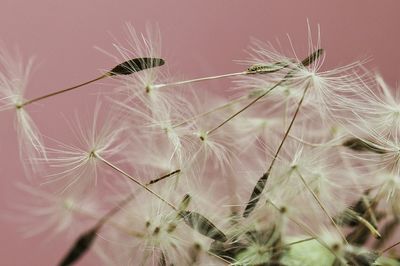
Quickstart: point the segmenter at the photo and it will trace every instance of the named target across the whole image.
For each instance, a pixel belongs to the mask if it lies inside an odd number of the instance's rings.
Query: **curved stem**
[[[339,227],[327,210],[323,204],[315,193],[308,184],[298,169],[296,167],[296,171],[302,182],[307,189],[312,195],[315,200],[322,210],[326,215],[329,219],[332,224],[335,228],[345,243],[348,244],[348,242],[346,238],[343,234]]]
[[[101,226],[110,220],[110,218],[114,215],[122,208],[130,202],[135,198],[135,193],[131,193],[124,199],[120,202],[113,208],[102,217],[98,222],[96,226]],[[179,169],[174,171],[157,178],[152,180],[145,185],[147,186],[153,184],[162,180],[166,178],[176,174],[180,172],[180,170]]]
[[[391,245],[378,253],[381,254],[381,255],[385,253],[391,249],[399,245],[400,245],[400,241],[397,242]]]
[[[268,169],[266,173],[270,173],[280,152],[281,148],[282,150],[283,145],[287,138],[291,129],[298,114],[301,106],[304,100],[306,94],[309,88],[309,83],[305,88],[303,92],[302,96],[298,104],[294,114],[286,131],[284,137],[283,137],[279,146]]]
[[[331,247],[321,239],[319,238],[317,234],[316,234],[305,224],[296,220],[297,219],[292,218],[289,216],[288,215],[288,219],[295,224],[305,232],[315,239],[317,241],[324,247],[330,251],[336,258],[337,256],[337,254],[333,251]],[[275,203],[270,200],[268,200],[268,203],[272,203],[271,204],[279,213],[281,210]]]
[[[33,103],[50,97],[67,92],[81,87],[86,85],[97,81],[110,76],[110,74],[104,74],[92,80],[91,80],[74,86],[57,91],[29,100],[28,100],[17,106],[17,108],[21,108]]]
[[[172,126],[172,128],[176,128],[188,123],[189,122],[197,119],[208,115],[222,109],[229,107],[246,99],[248,99],[248,95],[246,95],[237,98],[229,102],[216,107],[210,110],[199,114],[191,117],[179,123]]]
[[[277,83],[265,92],[253,100],[248,104],[244,107],[235,113],[225,120],[220,124],[207,132],[208,135],[211,134],[221,127],[234,118],[238,115],[243,112],[255,103],[266,95],[274,89],[280,85],[286,80],[284,79],[283,79]]]
[[[174,205],[151,189],[134,177],[130,175],[124,171],[108,161],[97,154],[94,154],[94,156],[107,165],[111,168],[120,173],[131,180],[144,189],[156,197],[169,206],[174,210],[178,212],[179,211],[177,207],[174,206]]]

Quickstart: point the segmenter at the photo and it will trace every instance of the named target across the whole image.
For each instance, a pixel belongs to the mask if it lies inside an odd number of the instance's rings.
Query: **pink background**
[[[287,47],[286,33],[290,34],[296,48],[305,56],[307,17],[314,28],[318,22],[322,30],[322,47],[326,49],[326,63],[328,67],[348,63],[361,58],[371,57],[368,67],[379,71],[391,86],[395,87],[400,77],[400,18],[399,14],[400,4],[398,0],[376,1],[372,0],[354,1],[345,0],[327,1],[316,0],[298,1],[239,1],[235,0],[171,1],[109,1],[13,0],[0,0],[0,39],[7,47],[18,46],[25,57],[35,55],[39,64],[34,73],[27,91],[28,98],[42,94],[95,77],[101,70],[113,66],[111,59],[92,48],[98,46],[111,50],[111,34],[120,40],[124,39],[123,29],[126,22],[130,22],[141,32],[147,22],[158,23],[163,37],[163,53],[172,72],[185,77],[194,77],[242,70],[231,60],[247,58],[243,50],[248,46],[250,37],[255,37],[264,41],[274,41],[276,37]],[[55,265],[71,244],[59,237],[45,243],[41,237],[25,239],[20,236],[17,223],[8,219],[0,219],[0,265]],[[25,180],[20,165],[12,116],[9,112],[2,112],[0,117],[0,211],[7,217],[14,202],[20,202],[23,195],[15,192],[14,182]],[[86,102],[94,102],[93,93],[97,90],[95,85],[44,102],[32,109],[32,116],[44,135],[67,140],[69,132],[63,121],[62,114],[68,117],[71,111],[89,111]],[[95,265],[95,259],[88,255],[78,265]],[[209,86],[230,84],[225,82],[214,81]]]

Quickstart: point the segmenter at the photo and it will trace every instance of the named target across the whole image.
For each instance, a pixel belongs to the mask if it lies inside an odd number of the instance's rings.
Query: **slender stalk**
[[[305,180],[298,169],[296,167],[296,171],[302,182],[307,189],[312,195],[322,210],[330,220],[330,221],[337,231],[342,238],[345,243],[348,244],[348,242],[346,238],[341,231],[339,227],[335,222],[323,204],[318,197]]]
[[[21,108],[33,103],[50,97],[67,92],[81,87],[86,85],[97,81],[110,76],[109,72],[96,78],[86,82],[67,88],[57,91],[29,100],[26,101],[21,104],[18,105],[17,108]]]
[[[163,202],[169,206],[174,210],[178,212],[179,211],[177,207],[174,206],[174,205],[151,189],[134,177],[130,175],[110,162],[103,158],[97,154],[94,154],[94,156],[107,165],[111,168],[120,173],[134,182],[141,187],[147,191],[151,194],[152,194]]]
[[[298,244],[305,242],[312,241],[310,240],[315,240],[315,238],[313,237],[308,238],[300,240],[291,242],[285,245],[284,244],[284,248],[286,246],[290,246]]]
[[[266,95],[274,89],[280,85],[286,80],[284,79],[283,79],[277,83],[265,92],[253,100],[248,104],[244,107],[235,113],[225,120],[223,122],[212,129],[208,131],[207,130],[207,135],[209,135],[211,134],[224,125],[241,113],[243,112],[255,103]]]
[[[157,89],[160,88],[174,86],[182,85],[197,82],[211,80],[229,77],[244,75],[252,73],[248,71],[242,71],[244,72],[239,72],[224,74],[220,75],[212,76],[205,77],[192,79],[174,82],[168,83],[158,84],[152,85],[152,87]]]
[[[246,71],[230,73],[219,75],[205,77],[192,79],[188,80],[174,82],[161,84],[157,84],[152,86],[154,88],[160,88],[170,86],[174,86],[197,82],[210,80],[224,78],[228,77],[244,75],[259,74],[265,74],[277,72],[290,66],[294,62],[277,62],[272,64],[266,65],[254,65],[249,67]],[[307,65],[311,63],[311,62],[315,60],[315,51],[312,58],[311,56],[301,62],[303,65]]]
[[[266,251],[274,251],[274,250],[288,247],[298,244],[305,242],[312,241],[310,240],[315,240],[315,238],[314,237],[310,237],[305,239],[304,239],[296,241],[295,241],[285,244],[279,246],[273,247],[266,249]]]
[[[282,150],[283,145],[287,138],[291,129],[298,114],[301,106],[304,100],[306,94],[309,88],[309,83],[305,88],[303,92],[302,96],[298,104],[294,114],[286,131],[284,137],[283,137],[279,146],[268,169],[266,173],[270,173],[280,152],[281,148]]]
[[[290,70],[281,80],[268,90],[253,100],[247,105],[232,115],[220,124],[214,128],[208,131],[207,134],[211,134],[212,133],[218,129],[238,115],[247,109],[274,89],[289,79],[296,72],[297,68],[290,68]],[[315,61],[323,52],[323,49],[319,49],[315,51],[296,66],[299,67],[305,67],[309,65]],[[250,70],[251,68],[246,71],[245,74],[264,73],[272,73],[289,67],[289,64],[285,64],[281,66],[283,67],[268,72],[258,71],[254,71]],[[281,64],[278,61],[277,65]],[[307,90],[309,86],[310,85],[307,85]]]
[[[385,253],[391,249],[399,245],[400,245],[400,241],[397,242],[391,245],[383,250],[379,252],[379,254],[383,254]]]
[[[231,106],[244,100],[248,99],[248,95],[246,95],[237,98],[227,103],[223,104],[205,112],[199,114],[191,117],[179,123],[172,126],[172,128],[176,128],[188,123],[189,122],[197,119],[208,115],[217,111]]]
[[[283,145],[288,136],[291,129],[298,114],[306,94],[309,88],[310,83],[308,83],[305,88],[303,92],[302,96],[298,104],[294,114],[286,131],[284,136],[281,141],[279,146],[268,168],[268,169],[258,181],[246,206],[243,215],[244,217],[248,217],[255,207],[257,203],[260,198],[260,195],[264,189],[266,185],[273,167]]]
[[[218,255],[208,250],[205,252],[211,256],[212,256],[220,260],[228,265],[232,265],[231,262],[230,262],[222,257],[221,257]]]
[[[222,105],[216,107],[210,110],[187,119],[178,124],[174,125],[172,128],[176,128],[181,126],[189,122],[208,115],[216,111],[229,107],[233,105],[249,98],[249,95],[244,95]],[[182,82],[187,83],[194,81],[206,80],[211,79],[224,77],[228,76],[253,74],[270,73],[278,71],[278,70],[268,72],[264,72],[255,70],[246,70],[248,71],[216,76],[197,79],[185,81]],[[291,75],[286,75],[284,79],[272,88],[262,95],[257,97],[257,98],[247,106],[241,110],[237,113],[236,113],[226,121],[222,124],[228,123],[227,122],[249,107],[267,94],[273,89]],[[210,132],[216,130],[216,127],[215,129],[208,131]],[[285,66],[280,69],[283,69],[287,67],[288,66]],[[182,83],[180,82],[176,82],[180,84]],[[219,127],[223,125],[218,126]],[[158,86],[160,85],[155,85]]]
[[[122,208],[130,202],[135,198],[135,193],[131,193],[124,199],[120,202],[113,208],[108,212],[98,221],[97,226],[101,226],[105,223],[109,221],[111,217],[115,214]],[[164,179],[180,172],[180,170],[179,169],[174,171],[157,178],[152,180],[145,185],[147,186],[153,184]]]
[[[315,239],[317,241],[324,247],[330,251],[335,257],[337,257],[336,253],[332,250],[332,248],[321,239],[306,225],[288,216],[288,219],[294,223],[298,226],[305,232]],[[281,210],[275,203],[270,200],[268,200],[268,203],[272,203],[271,204],[276,210],[280,212]]]

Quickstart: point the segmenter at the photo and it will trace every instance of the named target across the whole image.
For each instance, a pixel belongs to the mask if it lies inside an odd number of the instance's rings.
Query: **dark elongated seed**
[[[225,234],[220,230],[210,221],[207,218],[200,214],[196,212],[188,211],[181,211],[179,214],[183,219],[186,224],[201,234],[215,240],[222,242],[226,242],[227,238]]]
[[[165,179],[166,178],[170,177],[178,173],[180,173],[181,170],[179,169],[177,170],[176,170],[172,172],[157,178],[152,180],[147,183],[147,185],[151,185]]]
[[[255,186],[248,202],[246,206],[245,210],[243,214],[243,217],[248,217],[251,212],[253,211],[257,204],[264,189],[269,176],[269,172],[266,173],[258,180],[256,185]]]
[[[186,210],[188,206],[189,205],[191,200],[191,196],[189,194],[185,194],[185,196],[184,197],[179,205],[178,209],[182,211]]]
[[[124,62],[116,66],[111,70],[110,70],[108,74],[111,75],[129,75],[135,72],[138,72],[147,69],[156,67],[161,66],[165,64],[164,60],[160,58],[152,58],[145,57],[141,58],[135,58]]]
[[[258,74],[271,73],[279,71],[289,66],[289,63],[287,62],[276,62],[278,63],[268,64],[258,64],[250,66],[247,70],[248,73],[251,74]]]
[[[374,265],[375,262],[379,256],[380,255],[374,252],[366,252],[364,253],[358,254],[350,253],[346,254],[345,257],[348,261],[348,265],[353,266],[370,266]]]
[[[319,49],[315,51],[309,56],[303,60],[302,60],[301,64],[304,66],[307,66],[311,64],[323,54],[324,50],[320,48],[321,49]]]
[[[384,150],[380,149],[374,145],[366,142],[360,139],[356,138],[351,138],[342,143],[343,147],[344,146],[355,151],[369,151],[380,154],[384,154],[385,152]]]
[[[167,264],[166,259],[164,254],[165,253],[161,251],[161,254],[160,259],[158,265],[159,266],[166,266]]]
[[[71,265],[81,258],[89,249],[90,247],[97,235],[98,228],[96,227],[95,227],[82,235],[78,238],[70,250],[67,254],[63,259],[59,265],[62,266],[67,266]]]

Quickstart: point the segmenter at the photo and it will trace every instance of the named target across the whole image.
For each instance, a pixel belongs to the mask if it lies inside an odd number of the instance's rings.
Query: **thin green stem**
[[[295,241],[285,244],[279,246],[273,247],[266,249],[266,251],[272,251],[278,249],[289,247],[294,245],[299,244],[301,243],[311,241],[316,239],[314,237],[310,237],[305,239],[304,239],[296,241]]]

